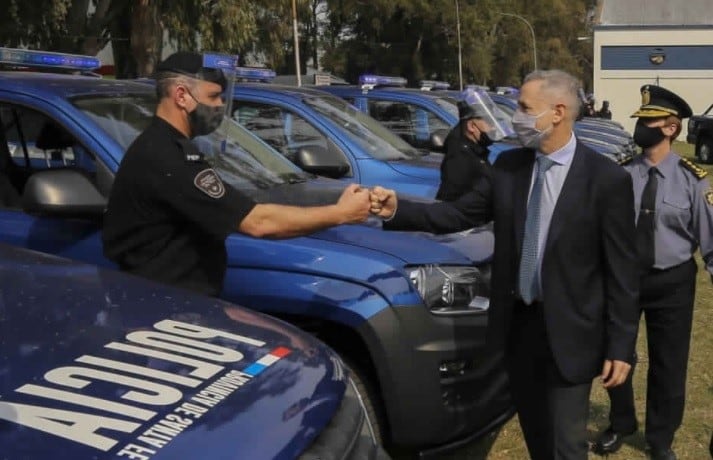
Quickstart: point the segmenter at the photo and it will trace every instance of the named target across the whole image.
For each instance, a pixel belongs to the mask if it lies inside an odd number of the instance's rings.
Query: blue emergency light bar
[[[244,67],[236,67],[235,77],[238,79],[244,81],[267,82],[271,82],[276,76],[276,71],[266,68]]]
[[[514,87],[506,86],[500,86],[496,87],[496,94],[506,95],[519,94],[519,89]]]
[[[363,86],[368,86],[372,87],[377,86],[384,86],[405,87],[407,84],[407,80],[402,77],[383,76],[377,75],[371,75],[368,74],[359,76],[359,84]]]
[[[469,90],[467,89],[474,90],[478,90],[489,91],[490,89],[489,87],[485,85],[469,84],[463,89]]]
[[[225,70],[233,72],[238,66],[238,55],[233,55],[214,53],[203,53],[203,67],[210,68]]]
[[[448,83],[443,81],[427,80],[422,80],[418,83],[422,90],[447,90],[452,86]]]
[[[0,64],[7,64],[25,67],[42,67],[59,68],[68,70],[87,71],[99,68],[102,62],[96,57],[70,54],[18,49],[0,47]]]

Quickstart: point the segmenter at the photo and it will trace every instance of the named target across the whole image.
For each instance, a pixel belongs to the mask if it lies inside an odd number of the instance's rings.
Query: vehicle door
[[[0,171],[15,188],[19,201],[0,203],[0,240],[10,244],[102,265],[111,265],[102,255],[100,232],[101,215],[68,217],[42,217],[25,212],[21,203],[28,180],[36,173],[49,170],[67,170],[87,180],[103,197],[107,196],[114,176],[105,165],[97,160],[97,155],[88,146],[91,142],[78,129],[67,114],[48,104],[31,106],[24,102],[16,102],[4,97],[0,102]]]

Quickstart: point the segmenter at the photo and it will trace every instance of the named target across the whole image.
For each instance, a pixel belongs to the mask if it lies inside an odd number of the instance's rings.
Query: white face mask
[[[520,142],[524,147],[538,149],[542,140],[552,129],[552,125],[548,128],[541,131],[536,128],[536,120],[552,109],[548,109],[537,115],[531,115],[524,112],[520,109],[517,109],[514,113],[512,119],[513,130],[514,130]]]

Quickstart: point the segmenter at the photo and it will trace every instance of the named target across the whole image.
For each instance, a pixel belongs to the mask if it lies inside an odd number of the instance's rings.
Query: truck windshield
[[[216,131],[208,135],[195,138],[194,142],[198,148],[207,158],[225,181],[237,188],[246,191],[269,188],[277,185],[305,180],[312,176],[303,172],[277,152],[236,122],[226,118]],[[76,96],[70,102],[92,119],[125,150],[142,131],[147,128],[153,119],[156,102],[155,96],[150,93],[141,94]]]
[[[363,113],[343,99],[331,96],[321,96],[304,98],[304,103],[339,126],[350,138],[377,159],[389,161],[410,159],[421,156],[421,153],[385,127],[378,121]]]

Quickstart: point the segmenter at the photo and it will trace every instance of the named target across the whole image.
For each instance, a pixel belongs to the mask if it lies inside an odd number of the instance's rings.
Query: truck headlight
[[[432,313],[446,315],[471,314],[487,311],[489,307],[490,285],[490,265],[479,267],[431,265],[408,267],[409,278],[427,306]]]

